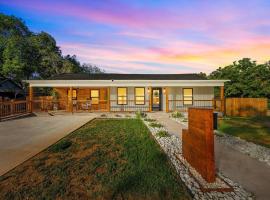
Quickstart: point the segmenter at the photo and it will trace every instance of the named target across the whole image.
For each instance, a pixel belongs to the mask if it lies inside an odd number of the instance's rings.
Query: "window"
[[[91,96],[92,104],[99,104],[99,90],[91,90]]]
[[[78,90],[74,89],[72,91],[72,98],[73,100],[77,100],[77,91]]]
[[[117,102],[119,105],[123,105],[127,104],[127,88],[117,88]]]
[[[191,88],[184,88],[183,91],[183,95],[184,105],[192,105],[193,103],[193,89]]]
[[[135,104],[138,105],[144,105],[145,103],[145,88],[135,88]]]

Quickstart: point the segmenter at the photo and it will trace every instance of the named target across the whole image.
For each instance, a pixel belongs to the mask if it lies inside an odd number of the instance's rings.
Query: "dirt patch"
[[[94,144],[96,145],[94,145],[90,148],[86,148],[82,150],[80,150],[74,153],[72,157],[78,159],[80,159],[90,155],[97,150],[100,145]]]

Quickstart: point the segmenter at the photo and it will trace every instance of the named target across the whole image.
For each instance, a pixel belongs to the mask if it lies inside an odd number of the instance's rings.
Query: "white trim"
[[[228,80],[112,80],[58,80],[26,80],[25,82],[29,83],[31,87],[136,87],[169,87],[167,86],[176,87],[187,86],[191,87],[210,86],[224,86],[224,82],[230,81]]]

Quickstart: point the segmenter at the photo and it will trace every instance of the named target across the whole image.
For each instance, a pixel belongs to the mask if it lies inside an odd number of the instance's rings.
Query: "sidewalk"
[[[248,156],[240,152],[235,150],[224,144],[220,143],[216,139],[215,146],[216,168],[226,176],[232,180],[238,183],[247,190],[255,194],[257,200],[265,200],[269,199],[270,195],[270,167],[266,164]],[[164,125],[168,129],[169,133],[176,136],[181,137],[182,125],[169,118],[169,114],[162,112],[156,112],[154,113],[150,113],[147,115],[151,118],[157,119],[160,124]]]

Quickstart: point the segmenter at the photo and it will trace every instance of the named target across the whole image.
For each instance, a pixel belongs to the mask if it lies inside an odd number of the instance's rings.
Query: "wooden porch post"
[[[149,94],[148,93],[149,99],[149,112],[152,112],[152,87],[150,87],[148,88],[148,92]]]
[[[107,109],[109,113],[111,111],[110,106],[111,102],[110,104],[110,87],[108,87],[107,90]]]
[[[166,96],[166,112],[169,112],[169,104],[168,97],[169,99],[168,94],[168,87],[165,88]]]
[[[220,89],[220,93],[221,107],[221,111],[224,115],[225,113],[225,105],[224,90],[224,86],[221,86]]]
[[[29,86],[29,112],[32,113],[33,111],[33,88],[30,84]]]
[[[69,112],[73,112],[73,105],[72,98],[73,88],[71,87],[69,88],[68,97],[68,104],[69,110],[68,108]]]

